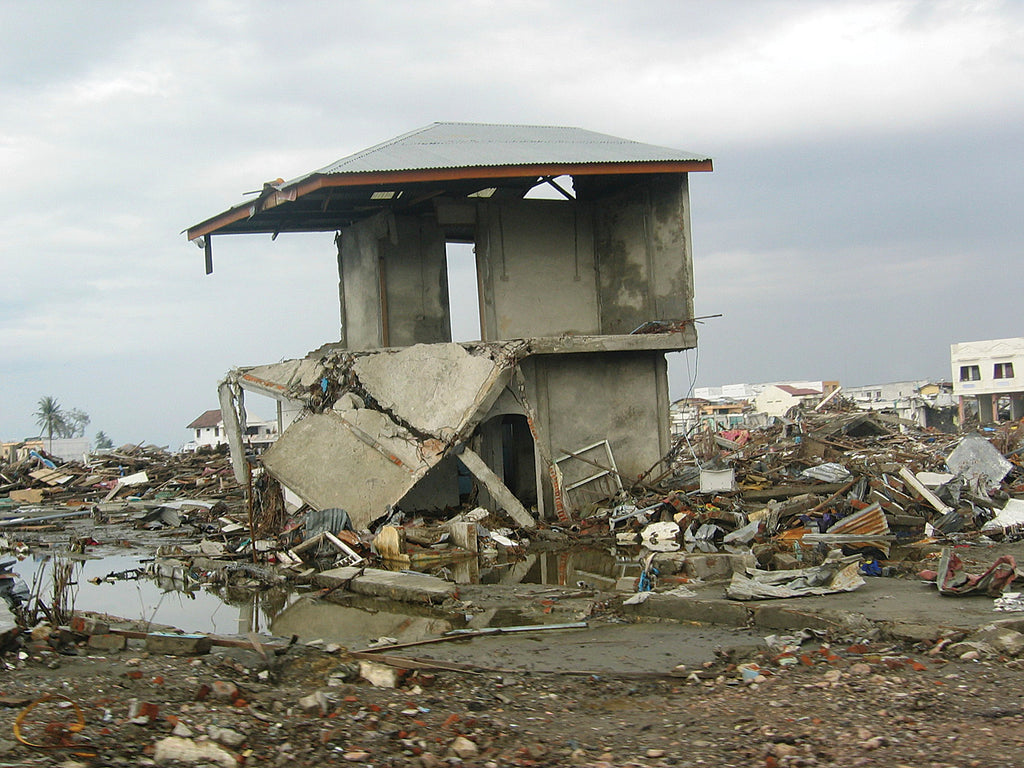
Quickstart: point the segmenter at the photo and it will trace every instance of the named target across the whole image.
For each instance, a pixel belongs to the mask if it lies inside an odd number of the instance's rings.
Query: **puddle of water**
[[[276,636],[300,635],[305,640],[320,639],[353,648],[367,645],[371,641],[383,637],[394,638],[400,642],[410,642],[436,637],[464,623],[459,617],[430,607],[351,596],[343,605],[328,601],[317,601],[306,598],[298,600],[279,613],[273,620],[270,628]]]
[[[383,601],[346,593],[343,599],[315,600],[307,596],[312,587],[260,589],[196,584],[186,589],[181,580],[130,577],[136,571],[145,572],[152,560],[140,555],[112,554],[96,558],[62,555],[37,555],[20,561],[13,569],[31,588],[39,580],[44,603],[51,603],[53,565],[60,562],[73,562],[72,587],[64,605],[186,631],[230,635],[260,632],[286,638],[296,633],[304,642],[318,638],[350,647],[361,647],[380,637],[396,638],[399,642],[410,642],[438,636],[452,629],[463,628],[471,617],[474,628],[518,625],[535,621],[516,610],[490,610],[477,617],[448,613],[433,607]],[[526,584],[613,589],[618,579],[638,577],[640,569],[635,552],[620,548],[530,553],[518,560],[500,562],[473,559],[431,570],[460,583],[501,584]],[[109,574],[125,574],[130,578],[105,579]]]
[[[101,612],[124,618],[171,626],[189,632],[202,632],[227,635],[266,631],[275,616],[298,598],[297,594],[278,589],[265,591],[235,590],[204,585],[188,591],[174,590],[174,582],[149,578],[128,579],[91,583],[89,579],[103,579],[107,574],[146,569],[147,564],[142,558],[127,556],[111,556],[98,559],[74,559],[71,593],[64,603],[78,610]],[[35,580],[40,582],[43,602],[49,604],[52,598],[52,577],[54,557],[32,557],[20,562],[13,568],[32,590]]]
[[[480,584],[510,584],[521,583],[594,588],[613,591],[619,578],[636,578],[640,573],[637,551],[581,548],[567,551],[529,553],[520,560],[497,564],[487,569],[481,569],[479,579]]]

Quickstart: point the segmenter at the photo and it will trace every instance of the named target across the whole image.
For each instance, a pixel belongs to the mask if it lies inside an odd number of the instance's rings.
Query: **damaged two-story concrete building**
[[[244,392],[268,396],[280,402],[279,413],[299,413],[261,459],[266,471],[313,508],[343,508],[360,528],[397,506],[407,512],[443,509],[460,503],[460,476],[473,475],[482,505],[507,512],[519,526],[533,527],[539,519],[570,519],[629,480],[649,472],[670,449],[667,353],[695,347],[688,173],[713,170],[708,157],[568,127],[436,123],[361,151],[291,181],[266,184],[257,199],[234,206],[187,229],[187,236],[204,250],[209,274],[218,236],[334,231],[338,274],[340,339],[292,361],[234,368],[219,389],[237,473],[243,474]],[[450,243],[472,244],[475,257],[476,296],[449,296],[446,246]],[[452,302],[478,302],[479,341],[452,343]],[[557,191],[557,199],[537,199],[529,193],[541,187]]]

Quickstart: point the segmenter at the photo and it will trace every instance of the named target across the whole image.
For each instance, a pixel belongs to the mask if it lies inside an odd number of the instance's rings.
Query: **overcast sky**
[[[569,125],[713,156],[715,173],[690,176],[697,315],[724,314],[701,327],[699,353],[671,358],[671,394],[683,396],[695,371],[697,386],[788,379],[837,379],[848,385],[948,376],[950,342],[1020,336],[1024,178],[1024,2],[782,2],[316,2],[0,2],[0,229],[0,439],[19,439],[38,433],[33,414],[43,394],[91,414],[90,437],[102,428],[118,443],[147,441],[176,448],[188,438],[184,425],[216,404],[216,383],[230,367],[296,357],[338,336],[337,280],[332,235],[234,236],[217,240],[215,275],[204,276],[202,254],[180,231],[234,204],[270,179],[293,177],[434,120]]]

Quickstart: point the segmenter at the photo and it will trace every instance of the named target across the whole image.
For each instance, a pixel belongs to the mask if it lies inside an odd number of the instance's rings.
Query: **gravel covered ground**
[[[812,640],[792,654],[717,651],[683,669],[602,675],[426,670],[409,671],[395,688],[375,687],[359,675],[359,662],[346,655],[298,646],[268,661],[249,650],[223,649],[195,658],[148,655],[139,648],[105,656],[57,654],[35,644],[24,659],[8,653],[0,681],[0,765],[209,765],[310,766],[331,763],[379,766],[698,766],[984,766],[1024,764],[1024,673],[1018,660],[948,660],[924,647],[822,645]],[[27,741],[60,747],[35,749],[18,743],[13,725],[22,712],[21,734]],[[46,693],[56,697],[25,713],[26,705]],[[480,666],[493,662],[493,652],[481,644]],[[79,706],[85,726],[74,733],[75,707]],[[459,642],[464,654],[474,641]]]

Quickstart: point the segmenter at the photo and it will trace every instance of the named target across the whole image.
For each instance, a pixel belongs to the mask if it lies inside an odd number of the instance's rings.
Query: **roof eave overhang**
[[[331,174],[312,174],[291,185],[287,185],[250,203],[234,207],[187,229],[187,236],[190,241],[217,231],[234,223],[253,216],[260,212],[297,199],[320,189],[334,187],[378,186],[426,182],[481,180],[518,177],[575,175],[676,174],[713,171],[712,160],[694,160],[622,163],[550,164],[422,169]]]

